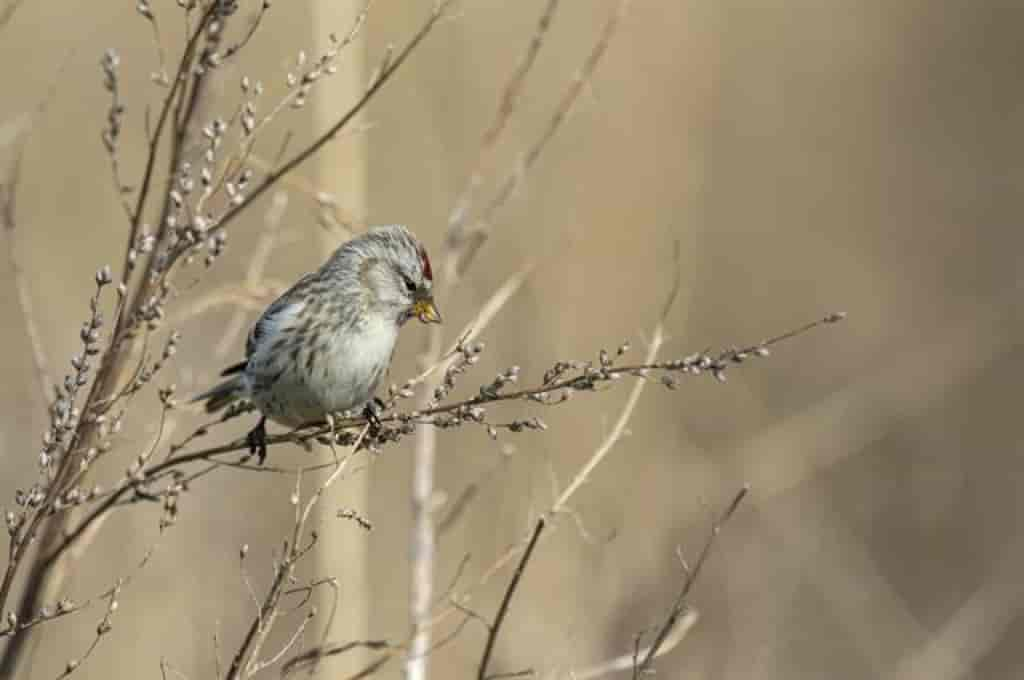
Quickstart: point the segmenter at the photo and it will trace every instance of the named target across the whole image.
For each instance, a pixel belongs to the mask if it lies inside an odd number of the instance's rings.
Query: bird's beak
[[[442,318],[432,298],[425,298],[418,301],[414,304],[413,311],[422,323],[442,323]]]

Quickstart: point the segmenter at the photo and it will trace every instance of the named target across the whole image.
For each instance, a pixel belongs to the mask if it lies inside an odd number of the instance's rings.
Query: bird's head
[[[374,228],[352,242],[361,256],[359,267],[359,279],[365,286],[369,305],[391,315],[399,325],[414,317],[425,323],[441,323],[441,317],[433,297],[433,274],[430,261],[424,245],[404,226],[394,225]]]

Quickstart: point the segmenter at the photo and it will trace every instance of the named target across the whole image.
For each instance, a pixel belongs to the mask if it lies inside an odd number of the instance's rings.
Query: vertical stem
[[[433,594],[433,588],[436,545],[436,534],[432,510],[436,448],[436,430],[431,427],[419,427],[416,432],[412,489],[412,509],[410,595],[410,619],[413,635],[405,668],[405,680],[426,680],[428,673],[427,653],[430,646],[430,631],[426,626]],[[440,326],[432,326],[427,347],[422,359],[425,368],[437,364],[442,350],[442,332]],[[436,294],[439,300],[446,300],[455,277],[454,258],[449,255],[444,277]],[[442,372],[437,372],[424,385],[423,407],[430,400]]]
[[[318,590],[317,610],[324,612],[320,643],[325,644],[332,639],[359,639],[366,636],[369,625],[371,591],[368,542],[363,532],[352,531],[336,525],[334,530],[321,532],[315,556],[317,573],[337,577],[344,586],[344,597],[339,601],[336,591],[328,588]],[[318,156],[314,170],[318,184],[343,198],[346,214],[355,215],[359,222],[366,209],[367,189],[367,135],[357,134],[325,147]],[[315,129],[326,129],[363,94],[366,87],[366,41],[361,30],[338,63],[330,86],[319,91],[316,97],[311,99]],[[319,42],[318,51],[323,54],[332,47],[327,37],[332,30],[342,35],[351,26],[358,24],[360,15],[368,11],[364,2],[339,2],[335,0],[321,0],[311,4],[313,38]],[[352,475],[325,492],[326,498],[316,511],[324,522],[331,521],[339,507],[353,507],[363,511],[369,505],[371,476],[364,473]],[[309,670],[310,677],[318,670],[321,677],[349,677],[366,666],[370,659],[368,652],[360,647],[348,653],[317,661]],[[320,257],[325,259],[349,234],[337,230],[314,228],[320,235]],[[358,125],[358,118],[351,123]]]

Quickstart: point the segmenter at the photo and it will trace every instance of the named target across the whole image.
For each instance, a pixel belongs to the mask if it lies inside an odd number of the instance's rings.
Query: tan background
[[[711,515],[746,481],[754,491],[722,537],[692,600],[703,616],[693,633],[657,665],[668,678],[1016,678],[1021,671],[1024,548],[1018,536],[1020,337],[1017,270],[1023,4],[972,0],[775,2],[637,0],[571,119],[496,224],[497,231],[452,299],[439,301],[453,332],[526,259],[551,254],[484,337],[490,345],[478,381],[513,363],[534,378],[558,358],[588,358],[629,338],[640,355],[672,278],[671,243],[681,242],[683,290],[669,321],[668,355],[760,339],[838,308],[850,313],[849,322],[781,346],[771,359],[734,370],[727,385],[694,379],[672,394],[651,385],[631,424],[631,434],[574,500],[590,541],[567,516],[539,550],[498,645],[495,670],[535,669],[561,676],[630,649],[635,633],[658,623],[680,582],[674,547],[696,555]],[[129,98],[129,133],[138,136],[154,55],[145,27],[123,3],[27,1],[0,39],[1,122],[33,107],[55,78],[59,89],[28,146],[18,234],[48,354],[60,369],[75,350],[95,267],[108,261],[124,232],[98,136],[107,105],[97,65],[103,47],[119,46]],[[155,508],[115,514],[68,586],[79,600],[129,574],[150,545],[160,543],[154,558],[124,593],[113,633],[80,672],[81,678],[155,677],[163,657],[190,678],[212,677],[215,629],[231,651],[254,610],[238,571],[237,547],[250,544],[250,574],[258,588],[269,581],[271,557],[289,523],[291,483],[274,476],[239,472],[210,477],[183,500],[179,523],[160,537]],[[448,213],[471,168],[506,75],[524,50],[541,4],[466,1],[371,107],[367,116],[365,197],[352,195],[348,205],[369,223],[406,222],[437,252]],[[437,584],[446,585],[466,552],[474,575],[524,534],[532,516],[552,502],[552,478],[563,486],[601,438],[627,395],[623,385],[543,413],[552,430],[504,438],[515,446],[465,518],[442,541]],[[403,445],[375,460],[363,511],[377,526],[367,540],[369,586],[343,590],[353,613],[366,607],[369,637],[405,637],[411,447]],[[608,2],[563,2],[499,157],[495,177],[502,177],[538,133],[612,7]],[[3,287],[2,499],[33,479],[37,441],[45,423],[13,288]],[[295,53],[338,26],[313,25],[305,3],[276,3],[241,72],[279,81]],[[482,430],[440,434],[438,486],[453,497],[503,458]],[[223,308],[188,321],[173,378],[185,393],[209,382],[218,366],[210,351],[235,312]],[[320,262],[319,231],[310,201],[294,194],[284,222],[301,239],[280,245],[267,274],[286,281]],[[402,43],[421,19],[427,4],[379,1],[367,29],[367,70],[388,43]],[[98,611],[53,623],[33,676],[50,677],[88,644]],[[227,256],[199,285],[198,292],[241,277],[262,221],[259,206],[233,231]],[[434,678],[468,677],[474,672],[485,632],[472,624],[432,662]],[[410,375],[424,330],[406,331],[394,375]],[[336,172],[323,164],[301,172],[346,199]],[[490,617],[508,572],[472,601]],[[343,168],[358,162],[356,146],[342,140],[330,157]],[[289,118],[302,138],[323,110]],[[140,410],[125,445],[147,442]],[[284,463],[307,460],[300,450],[271,451]],[[533,410],[513,404],[500,412],[507,418]]]

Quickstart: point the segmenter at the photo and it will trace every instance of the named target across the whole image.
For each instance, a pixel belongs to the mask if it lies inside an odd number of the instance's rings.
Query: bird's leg
[[[372,438],[376,438],[380,431],[382,424],[379,415],[385,410],[386,406],[380,398],[375,397],[364,406],[363,415],[368,420],[369,428],[368,435]]]
[[[264,464],[267,454],[266,416],[261,416],[258,423],[247,435],[247,440],[250,455],[256,454],[259,465]]]

